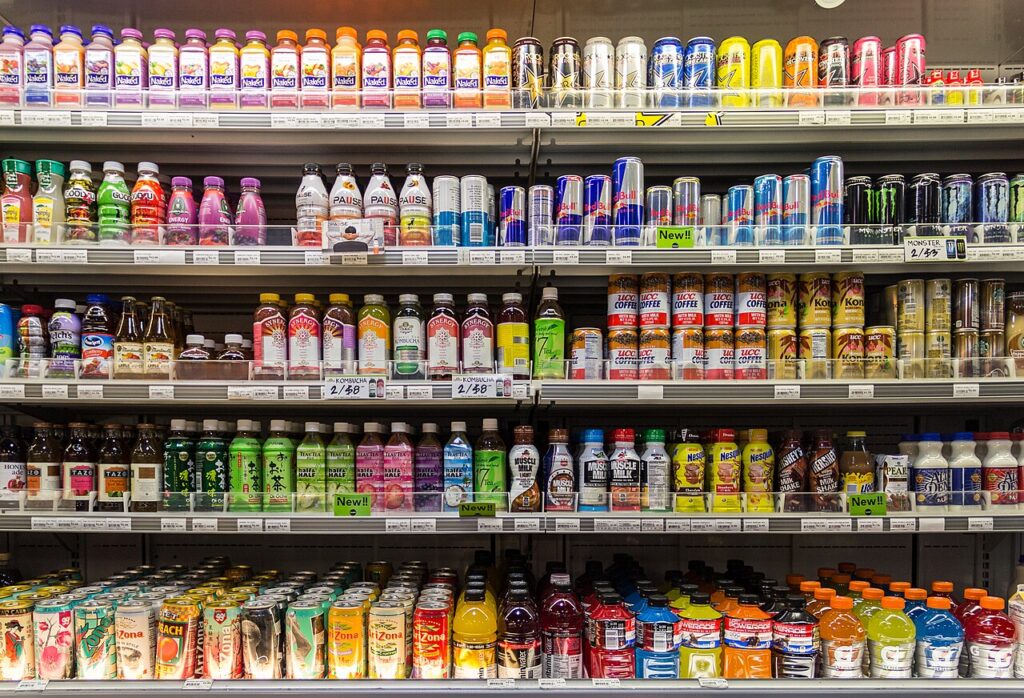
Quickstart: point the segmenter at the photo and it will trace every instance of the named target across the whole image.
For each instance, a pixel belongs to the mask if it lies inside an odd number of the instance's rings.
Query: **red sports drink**
[[[926,43],[924,37],[919,34],[909,34],[898,39],[896,45],[896,84],[902,86],[914,86],[921,85],[924,81],[926,66],[925,53]],[[921,104],[923,100],[920,90],[910,89],[897,92],[897,104]]]
[[[986,596],[979,601],[980,608],[976,613],[966,618],[964,625],[966,646],[970,664],[969,678],[1013,678],[1015,625],[1003,611],[1005,603],[1002,598]]]
[[[881,55],[883,51],[880,39],[875,36],[867,36],[859,39],[854,43],[851,58],[851,85],[856,88],[860,88],[857,98],[857,103],[861,105],[878,105],[878,92],[873,89],[880,85],[881,71]]]
[[[617,593],[611,592],[599,595],[597,604],[592,607],[590,615],[590,655],[589,672],[591,678],[607,678],[632,679],[635,675],[635,665],[634,648],[636,638],[635,619],[625,606],[622,597]]]

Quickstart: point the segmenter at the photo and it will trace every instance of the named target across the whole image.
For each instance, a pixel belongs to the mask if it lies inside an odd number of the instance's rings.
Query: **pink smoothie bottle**
[[[240,246],[263,246],[266,241],[266,225],[267,219],[264,204],[260,195],[260,180],[249,177],[241,179],[241,195],[238,202],[235,220],[235,229],[234,244]]]
[[[394,422],[391,426],[392,434],[384,449],[383,462],[385,508],[389,511],[413,511],[413,447],[407,433],[407,425],[403,422]]]
[[[219,177],[207,177],[203,180],[205,188],[199,211],[199,246],[227,246],[230,241],[230,227],[232,223],[232,216],[225,196],[223,179]]]
[[[206,39],[206,33],[200,29],[190,28],[185,31],[186,40],[178,52],[179,105],[183,107],[205,107],[207,103],[209,87],[209,60]]]
[[[172,182],[172,190],[167,207],[167,223],[165,244],[172,246],[193,246],[198,244],[197,213],[197,207],[193,196],[191,179],[184,177],[173,177]]]

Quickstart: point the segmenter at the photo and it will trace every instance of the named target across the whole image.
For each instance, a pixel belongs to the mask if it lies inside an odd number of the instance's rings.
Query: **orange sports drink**
[[[813,599],[815,590],[821,588],[821,582],[814,580],[806,580],[799,583],[799,590],[809,604]]]
[[[772,674],[771,666],[772,621],[770,615],[759,608],[757,595],[749,594],[741,594],[735,607],[725,614],[723,641],[723,661],[722,676],[726,678],[771,678]]]
[[[483,106],[487,108],[506,109],[511,107],[511,49],[507,43],[507,34],[505,30],[498,28],[491,28],[486,35],[487,44],[483,47],[482,55],[483,87]]]
[[[822,615],[819,621],[819,632],[821,643],[821,653],[823,677],[845,679],[862,677],[866,634],[865,628],[861,621],[853,612],[853,598],[837,596],[832,599],[832,607]]]
[[[788,43],[785,51],[783,77],[783,86],[789,90],[788,97],[788,104],[792,107],[818,106],[818,97],[815,89],[817,81],[818,43],[810,36],[801,36],[793,39]]]
[[[831,608],[831,602],[836,596],[836,590],[829,588],[819,588],[814,590],[811,602],[806,605],[806,610],[814,616],[819,619]]]

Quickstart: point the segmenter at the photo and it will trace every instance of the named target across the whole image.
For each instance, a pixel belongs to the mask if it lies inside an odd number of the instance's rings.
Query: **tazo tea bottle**
[[[53,425],[46,422],[34,422],[34,437],[27,450],[26,465],[26,487],[29,500],[53,500],[57,498],[61,488],[61,476],[62,444],[55,434]]]
[[[74,502],[74,510],[86,512],[90,510],[90,500],[92,493],[96,491],[97,458],[88,436],[88,424],[79,422],[69,423],[70,439],[64,451],[62,464],[63,498],[64,502]]]
[[[540,454],[534,443],[533,427],[523,425],[514,428],[514,444],[508,455],[511,476],[509,494],[511,512],[540,512],[540,488],[537,481],[540,468]],[[546,495],[551,494],[550,490],[546,490]]]
[[[157,442],[155,424],[140,424],[138,437],[131,452],[130,461],[130,485],[131,511],[152,513],[159,511],[164,483],[163,471],[164,463],[161,445]]]
[[[576,509],[575,493],[576,489],[575,474],[573,459],[568,447],[568,430],[555,428],[549,431],[549,445],[544,457],[544,495],[546,511],[572,511]]]
[[[98,497],[97,511],[124,513],[130,482],[129,456],[121,439],[121,424],[104,426],[104,436],[97,455]]]
[[[498,420],[493,418],[483,419],[483,432],[477,441],[473,456],[475,502],[492,502],[500,509],[505,508],[508,489],[506,475],[506,447],[498,432]]]
[[[616,429],[613,433],[614,449],[609,458],[610,476],[609,480],[610,492],[611,511],[640,511],[640,494],[641,484],[640,459],[635,450],[634,443],[634,431],[630,429]]]

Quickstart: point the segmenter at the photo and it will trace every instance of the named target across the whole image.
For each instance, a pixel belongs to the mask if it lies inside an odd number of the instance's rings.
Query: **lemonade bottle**
[[[277,43],[271,52],[271,63],[270,102],[272,108],[297,108],[298,104],[299,77],[298,38],[296,32],[289,30],[282,30],[277,32],[276,38]]]
[[[931,597],[927,599],[925,609],[913,618],[916,627],[915,676],[925,678],[953,679],[958,678],[958,665],[964,642],[964,629],[950,611],[951,606],[949,598]]]
[[[265,109],[268,104],[268,100],[270,65],[269,66],[270,54],[266,44],[266,36],[263,32],[252,30],[245,33],[246,43],[240,51],[239,67],[240,81],[240,107],[245,108],[258,108]]]
[[[511,49],[507,43],[507,31],[497,28],[491,28],[486,35],[487,43],[482,52],[483,84],[483,104],[484,108],[506,109],[511,107]]]
[[[710,447],[707,468],[707,474],[710,484],[709,490],[712,494],[712,512],[741,513],[741,499],[740,492],[741,472],[740,453],[735,440],[735,432],[731,429],[719,429],[714,432],[714,441]]]
[[[767,440],[768,434],[766,429],[750,429],[749,440],[742,449],[742,464],[743,490],[746,496],[746,512],[774,512],[774,505],[771,492],[774,476],[775,455]]]
[[[915,649],[916,630],[913,622],[903,611],[905,602],[902,598],[889,596],[882,599],[880,610],[871,616],[867,626],[868,648],[871,678],[910,678]]]
[[[215,42],[209,49],[209,75],[210,107],[222,109],[235,107],[238,87],[238,71],[239,51],[236,44],[236,35],[234,31],[224,28],[215,30]]]
[[[332,89],[332,104],[333,108],[346,107],[358,107],[361,82],[361,47],[359,43],[356,30],[348,26],[337,27],[336,34],[336,44],[331,51],[332,74],[333,78]]]
[[[477,43],[477,35],[472,32],[463,32],[458,35],[458,47],[454,53],[454,108],[481,108],[481,87],[482,55]]]
[[[866,634],[865,628],[858,617],[853,612],[853,598],[838,596],[832,599],[832,607],[822,615],[819,621],[819,633],[821,645],[822,673],[825,678],[846,679],[862,677]]]
[[[114,82],[114,59],[113,32],[108,26],[96,24],[92,28],[91,42],[85,47],[84,59],[85,71],[84,82],[86,93],[86,105],[110,106]]]
[[[390,104],[390,94],[392,87],[392,80],[391,53],[388,44],[388,37],[386,32],[379,30],[369,30],[366,35],[367,41],[362,53],[362,65],[361,78],[363,106],[373,108],[388,108]]]
[[[73,25],[63,25],[60,29],[60,41],[53,48],[54,82],[54,99],[56,105],[80,105],[82,101],[81,93],[84,83],[84,48],[82,34],[79,28]]]
[[[148,53],[142,42],[142,32],[133,28],[124,28],[121,32],[121,41],[114,49],[115,70],[114,75],[115,101],[118,106],[141,106],[143,102],[143,91],[148,88]]]
[[[710,606],[710,595],[704,592],[691,594],[688,607],[679,610],[679,626],[681,634],[680,659],[680,678],[684,679],[721,677],[722,671],[722,616]]]
[[[772,622],[770,616],[758,607],[758,597],[754,594],[740,594],[736,607],[726,614],[724,622],[723,657],[723,677],[728,678],[772,678],[771,667]]]
[[[420,98],[421,88],[421,51],[418,41],[418,34],[411,30],[401,30],[397,36],[398,42],[393,51],[394,90],[395,94],[394,108],[419,108],[421,104]]]
[[[700,443],[699,435],[687,429],[672,453],[673,474],[675,498],[674,509],[677,513],[704,512],[706,508],[704,498],[705,464],[705,452]]]
[[[63,186],[66,174],[66,169],[63,163],[51,160],[37,160],[36,165],[36,177],[38,188],[33,200],[33,210],[34,230],[33,241],[38,244],[55,244],[60,242],[60,235],[64,229],[65,215],[65,203],[63,193]]]
[[[300,89],[301,107],[309,109],[323,109],[328,107],[330,87],[330,61],[326,31],[316,28],[310,28],[305,35],[305,44],[300,51]]]

